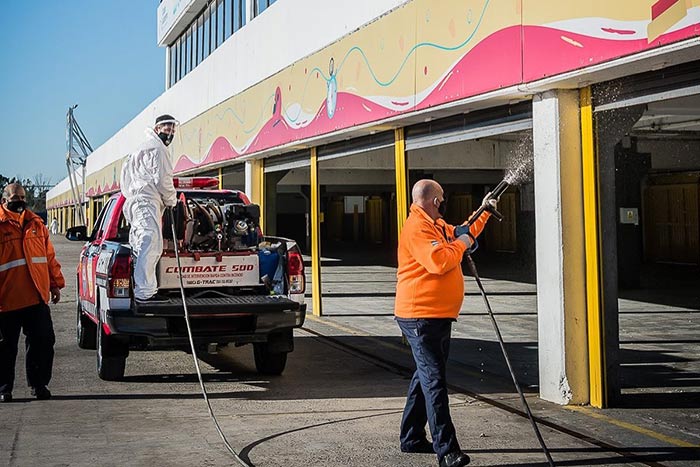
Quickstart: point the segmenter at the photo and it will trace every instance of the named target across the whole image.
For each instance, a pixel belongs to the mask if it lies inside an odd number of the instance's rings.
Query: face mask
[[[444,217],[446,213],[447,204],[447,200],[446,199],[442,199],[444,200],[438,204],[437,207],[438,212],[440,215],[440,216]],[[437,201],[437,198],[434,200]]]
[[[27,205],[25,201],[17,200],[19,201],[8,201],[6,204],[6,208],[10,211],[17,213],[21,213],[22,212],[26,209]]]
[[[172,141],[174,137],[174,134],[170,134],[162,132],[160,132],[156,135],[161,139],[165,146],[168,146]]]

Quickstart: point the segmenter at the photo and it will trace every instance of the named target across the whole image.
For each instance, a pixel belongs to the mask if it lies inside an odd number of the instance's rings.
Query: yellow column
[[[250,192],[251,198],[251,202],[260,206],[260,226],[264,234],[265,231],[264,221],[265,217],[265,212],[264,201],[265,195],[264,178],[265,180],[264,171],[264,159],[258,159],[249,161],[251,172],[251,188]]]
[[[602,284],[600,278],[598,222],[599,217],[598,200],[598,166],[595,145],[594,127],[590,86],[580,90],[582,154],[585,237],[586,272],[587,324],[590,397],[590,406],[601,408],[607,407],[606,394],[606,381],[604,325],[600,301]]]
[[[395,166],[396,188],[397,230],[399,237],[408,214],[408,199],[406,158],[405,147],[404,128],[395,129]]]
[[[89,232],[91,231],[91,227],[92,225],[95,221],[94,212],[95,208],[94,203],[94,199],[92,198],[88,198],[86,209],[86,226]]]
[[[321,275],[320,235],[320,213],[318,171],[317,149],[311,147],[310,158],[311,209],[311,245],[312,267],[312,301],[313,315],[322,317]]]
[[[219,183],[218,184],[218,188],[219,190],[223,189],[223,175],[222,168],[219,168],[218,171],[218,179]]]

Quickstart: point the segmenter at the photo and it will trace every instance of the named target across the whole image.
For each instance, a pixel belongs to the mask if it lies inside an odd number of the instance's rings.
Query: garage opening
[[[532,126],[529,102],[514,106],[454,116],[407,128],[406,141],[409,188],[418,180],[424,178],[434,179],[442,185],[448,199],[445,221],[454,225],[461,224],[481,203],[484,196],[502,180],[510,170],[521,169],[525,174],[519,185],[513,185],[503,194],[499,203],[499,210],[503,215],[503,222],[491,221],[479,240],[479,248],[473,256],[491,276],[533,283],[535,279],[534,223],[534,186],[531,174],[532,160]]]
[[[648,73],[597,86],[593,91],[600,167],[602,243],[606,345],[611,402],[617,405],[697,407],[700,394],[700,265],[700,85],[700,61],[661,71]]]

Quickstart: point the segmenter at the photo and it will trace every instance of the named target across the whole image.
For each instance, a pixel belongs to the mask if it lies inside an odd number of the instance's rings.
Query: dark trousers
[[[410,448],[426,437],[425,424],[429,425],[435,451],[440,461],[447,453],[460,450],[449,411],[449,404],[446,377],[446,365],[448,360],[452,319],[414,319],[396,318],[397,323],[409,342],[416,365],[416,369],[409,386],[406,403],[401,424],[400,440],[402,448]]]
[[[49,306],[42,303],[22,309],[0,313],[0,332],[4,338],[0,345],[0,393],[10,393],[14,387],[16,359],[20,334],[21,329],[25,335],[26,359],[26,375],[29,386],[36,387],[48,385],[52,375],[55,337]]]

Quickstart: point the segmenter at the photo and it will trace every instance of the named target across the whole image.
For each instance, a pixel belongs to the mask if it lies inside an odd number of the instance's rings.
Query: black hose
[[[222,440],[227,450],[242,467],[251,467],[251,465],[242,459],[229,443],[218,422],[212,408],[203,382],[196,349],[194,343],[186,301],[182,276],[182,269],[178,249],[178,243],[176,233],[173,213],[170,212],[175,255],[178,268],[179,282],[180,289],[186,326],[194,363],[201,389],[208,411],[210,417],[213,421],[216,429]]]
[[[465,254],[467,266],[474,277],[479,288],[498,339],[502,352],[515,387],[520,397],[522,404],[534,431],[540,445],[545,455],[550,466],[554,467],[554,463],[548,448],[547,448],[521,389],[516,377],[507,352],[505,346],[503,339],[491,308],[487,296],[477,272],[475,264],[470,254]]]

